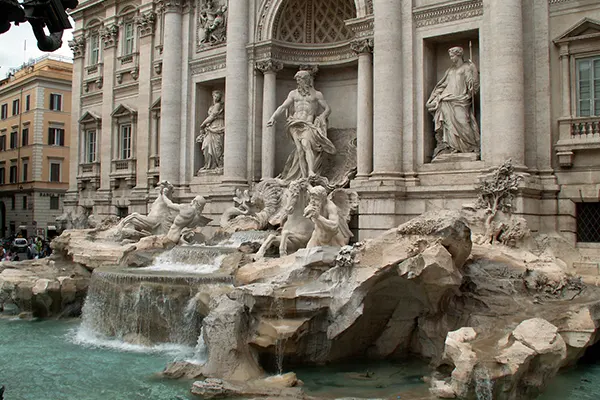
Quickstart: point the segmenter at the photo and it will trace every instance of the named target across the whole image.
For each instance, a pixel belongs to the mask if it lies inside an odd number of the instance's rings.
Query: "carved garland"
[[[429,26],[473,17],[483,15],[483,0],[470,0],[459,3],[430,9],[416,11],[412,14],[417,27]]]

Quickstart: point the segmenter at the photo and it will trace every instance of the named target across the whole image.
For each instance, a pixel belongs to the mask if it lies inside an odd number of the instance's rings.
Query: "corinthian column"
[[[181,105],[182,75],[181,70],[182,56],[182,0],[164,0],[162,4],[164,8],[164,39],[162,73],[161,96],[160,155],[160,180],[167,180],[174,184],[179,184],[181,125]]]
[[[482,122],[482,160],[491,165],[498,165],[511,158],[516,165],[525,165],[525,137],[524,71],[523,50],[523,27],[522,0],[503,0],[501,1],[488,1],[487,15],[494,19],[495,23],[488,23],[484,29],[482,37],[485,41],[483,48],[488,48],[486,65],[488,71],[483,72],[487,79],[483,80],[485,96],[482,103],[482,111],[487,115]]]
[[[223,181],[234,183],[247,183],[247,149],[249,104],[248,99],[248,81],[249,77],[246,47],[248,40],[248,27],[249,1],[241,1],[237,0],[229,2],[227,25],[226,67],[225,105],[226,109],[225,116],[225,124],[226,128],[224,144],[224,174]]]
[[[358,72],[357,95],[357,177],[366,177],[372,172],[373,166],[373,70],[372,63],[373,39],[363,39],[351,42],[351,47],[354,52],[358,54]]]
[[[79,143],[82,135],[82,130],[79,121],[81,114],[81,106],[80,102],[81,96],[82,83],[81,79],[84,75],[84,70],[85,48],[86,42],[83,35],[74,36],[73,40],[68,43],[73,53],[73,76],[72,95],[71,118],[71,123],[70,127],[71,133],[70,154],[70,164],[69,175],[70,173],[69,192],[76,194],[78,191],[78,182],[77,177],[79,170],[79,164],[83,161],[80,159],[83,152],[83,144]]]
[[[373,62],[374,84],[373,107],[374,114],[373,121],[373,140],[375,144],[373,151],[373,171],[372,176],[378,178],[401,178],[402,154],[402,124],[403,118],[402,111],[403,107],[402,96],[402,51],[401,47],[402,39],[402,2],[397,0],[373,0],[374,14],[374,58]]]
[[[267,122],[277,108],[276,97],[276,75],[283,67],[283,63],[272,60],[258,61],[255,67],[262,72],[264,76],[263,93],[262,131],[262,153],[261,178],[273,178],[275,175],[275,154],[276,150],[275,131],[275,127],[266,127]]]

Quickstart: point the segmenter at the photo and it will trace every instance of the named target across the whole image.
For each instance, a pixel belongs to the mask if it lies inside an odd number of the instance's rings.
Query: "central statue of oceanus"
[[[287,111],[289,115],[286,124],[286,131],[293,141],[296,147],[295,151],[289,156],[281,176],[284,180],[289,181],[321,174],[325,154],[336,154],[336,148],[327,136],[327,119],[332,111],[321,93],[313,88],[313,77],[309,71],[301,70],[295,76],[298,87],[290,93],[284,102],[274,113],[267,123],[267,127],[273,126],[278,118]],[[294,112],[289,113],[292,107]],[[319,114],[320,109],[324,110]]]

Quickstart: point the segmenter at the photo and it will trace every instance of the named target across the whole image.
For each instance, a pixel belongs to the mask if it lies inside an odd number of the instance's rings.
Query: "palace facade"
[[[63,201],[69,185],[69,147],[71,136],[71,97],[72,63],[70,59],[53,55],[46,55],[25,64],[16,70],[10,72],[8,77],[0,81],[0,237],[6,238],[17,235],[50,238],[57,234],[56,218],[63,213]]]
[[[159,180],[168,180],[176,186],[175,198],[186,201],[201,193],[210,201],[205,210],[216,219],[232,203],[233,189],[252,186],[257,181],[280,174],[294,145],[285,133],[283,122],[271,128],[265,124],[296,84],[293,76],[300,68],[314,71],[315,85],[330,105],[329,130],[343,133],[355,144],[356,174],[350,184],[361,195],[357,225],[360,239],[374,236],[427,210],[459,207],[476,199],[476,183],[509,158],[523,176],[513,212],[526,218],[533,232],[559,232],[572,241],[595,247],[600,241],[600,3],[596,0],[232,0],[127,0],[84,0],[72,14],[76,24],[73,41],[74,63],[70,185],[65,205],[102,215],[125,215],[134,211],[146,213]],[[436,146],[434,119],[426,105],[431,93],[452,64],[447,49],[462,46],[465,60],[478,68],[480,91],[472,90],[472,111],[480,131],[479,151],[432,160]],[[203,149],[197,139],[216,90],[224,93],[224,158],[221,168],[204,169]]]

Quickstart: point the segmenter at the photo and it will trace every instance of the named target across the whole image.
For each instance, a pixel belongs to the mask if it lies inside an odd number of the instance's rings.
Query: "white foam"
[[[222,260],[226,257],[226,253],[215,258],[212,264],[189,264],[174,262],[164,259],[157,258],[155,264],[147,267],[140,268],[140,270],[153,271],[162,271],[183,272],[201,274],[210,274],[219,270]]]
[[[101,347],[124,352],[143,353],[161,353],[170,355],[178,359],[184,359],[195,353],[195,348],[183,345],[170,343],[163,343],[150,346],[128,343],[119,339],[104,337],[93,332],[81,326],[77,329],[72,329],[67,335],[68,339],[75,344],[87,347]]]

